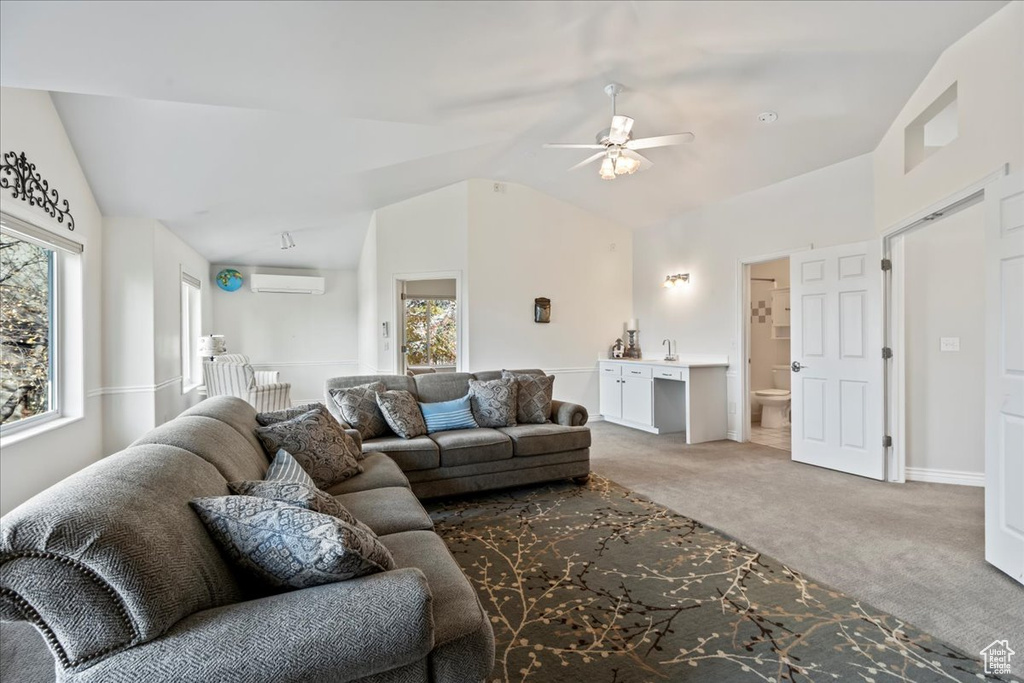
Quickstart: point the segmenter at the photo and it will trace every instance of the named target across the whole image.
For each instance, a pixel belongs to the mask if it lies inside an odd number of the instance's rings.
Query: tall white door
[[[792,368],[791,386],[792,458],[796,461],[881,480],[885,474],[885,449],[883,445],[882,285],[879,241],[860,243],[796,253],[790,257],[791,279],[791,346]]]
[[[986,425],[985,500],[986,560],[1018,581],[1024,584],[1024,174],[1018,173],[1001,179],[985,188],[986,220]]]

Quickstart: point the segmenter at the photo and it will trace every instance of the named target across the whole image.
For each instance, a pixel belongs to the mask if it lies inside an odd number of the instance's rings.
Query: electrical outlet
[[[942,337],[940,340],[940,351],[945,352],[960,352],[960,337]]]

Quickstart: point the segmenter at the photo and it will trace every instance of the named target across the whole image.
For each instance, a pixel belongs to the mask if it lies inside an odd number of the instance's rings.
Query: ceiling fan
[[[632,174],[639,170],[645,170],[654,164],[635,150],[676,145],[691,142],[695,136],[690,132],[635,139],[631,138],[631,130],[634,123],[634,119],[616,113],[616,97],[623,91],[620,85],[612,83],[605,87],[604,91],[612,100],[612,118],[610,127],[597,133],[595,144],[581,143],[546,143],[544,148],[596,149],[600,151],[570,168],[574,170],[601,159],[599,174],[602,179],[614,180],[617,175]]]

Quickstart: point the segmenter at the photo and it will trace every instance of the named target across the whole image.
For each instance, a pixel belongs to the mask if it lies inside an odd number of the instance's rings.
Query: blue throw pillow
[[[265,481],[274,481],[293,482],[303,484],[316,489],[314,481],[290,453],[283,449],[279,449],[265,476]]]
[[[419,403],[428,433],[452,430],[478,428],[472,413],[470,395],[450,401],[432,403]]]

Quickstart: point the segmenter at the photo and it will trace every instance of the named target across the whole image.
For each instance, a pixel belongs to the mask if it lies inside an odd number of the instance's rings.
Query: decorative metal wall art
[[[549,323],[551,316],[551,304],[550,299],[542,297],[535,299],[534,317],[536,323]]]
[[[12,190],[12,197],[29,202],[29,206],[39,206],[58,222],[63,224],[66,217],[68,230],[75,230],[75,222],[70,210],[69,202],[65,199],[61,200],[56,189],[49,187],[49,183],[36,170],[36,165],[28,161],[25,152],[17,153],[12,151],[3,154],[3,162],[0,166],[0,188]]]

